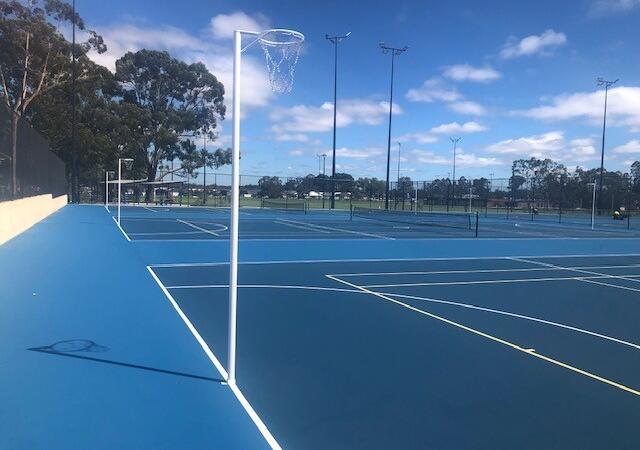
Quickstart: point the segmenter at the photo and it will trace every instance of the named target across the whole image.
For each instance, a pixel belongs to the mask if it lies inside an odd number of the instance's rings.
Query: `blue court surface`
[[[348,216],[348,212],[304,212],[243,209],[240,216],[237,386],[226,384],[228,313],[228,209],[123,207],[120,228],[110,213],[97,206],[69,206],[0,248],[5,301],[0,303],[3,355],[1,385],[6,387],[0,419],[0,448],[121,448],[462,449],[637,449],[640,411],[640,230],[603,220],[593,228],[579,220],[554,223],[540,219],[480,217],[478,231],[444,225],[427,226]]]

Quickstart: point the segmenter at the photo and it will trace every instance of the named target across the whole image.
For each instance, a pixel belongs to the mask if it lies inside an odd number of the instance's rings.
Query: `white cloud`
[[[437,154],[431,151],[425,150],[420,150],[416,149],[411,152],[415,157],[414,160],[419,163],[424,164],[447,165],[451,163],[446,157]]]
[[[290,134],[284,133],[276,136],[276,140],[281,141],[307,142],[310,140],[308,136],[302,133],[296,133]]]
[[[590,160],[597,159],[598,155],[594,143],[595,145],[594,139],[590,138],[581,138],[579,139],[574,139],[570,141],[568,150],[568,154],[565,154],[565,158],[569,159],[573,161],[585,161]]]
[[[475,102],[464,100],[464,96],[457,91],[454,87],[445,86],[441,79],[433,78],[425,81],[421,87],[412,89],[407,92],[406,97],[409,101],[416,102],[425,102],[429,103],[437,101],[447,103],[450,109],[460,114],[471,115],[483,115],[487,112],[484,107]]]
[[[467,134],[475,133],[485,131],[487,128],[483,125],[475,121],[471,121],[462,124],[455,122],[448,123],[433,127],[427,132],[419,132],[406,134],[394,139],[400,142],[413,142],[423,144],[427,144],[437,142],[440,135]]]
[[[505,140],[490,145],[486,148],[486,152],[500,154],[513,154],[537,157],[546,157],[551,153],[561,150],[564,146],[564,136],[562,132],[558,131],[552,131],[544,134]]]
[[[341,158],[364,159],[380,156],[384,153],[382,149],[377,148],[359,149],[351,149],[344,147],[336,149],[336,156]]]
[[[456,157],[456,165],[462,166],[475,167],[484,167],[504,164],[504,162],[494,157],[480,157],[473,154],[467,154],[461,151]]]
[[[484,167],[504,164],[502,161],[494,157],[480,157],[472,153],[466,153],[461,148],[456,156],[456,165],[470,167]],[[411,159],[421,164],[438,165],[452,165],[452,159],[432,152],[433,151],[416,149],[411,152],[415,157]]]
[[[295,133],[318,132],[325,132],[331,130],[333,126],[333,102],[326,102],[318,106],[297,105],[289,108],[277,108],[271,114],[270,118],[274,124],[271,128],[277,135]],[[389,107],[389,102],[379,102],[366,99],[349,99],[338,102],[336,127],[345,127],[353,124],[370,125],[377,125],[383,122],[388,115]],[[394,103],[393,108],[393,114],[402,114],[403,110],[400,106]]]
[[[536,107],[528,110],[512,112],[516,114],[547,121],[568,120],[579,118],[585,118],[595,124],[601,124],[604,104],[604,90],[599,90],[592,92],[583,92],[561,95],[553,98],[550,105]],[[609,90],[607,124],[632,127],[632,131],[640,127],[640,87],[630,87],[620,86]]]
[[[481,105],[475,102],[471,101],[461,101],[457,102],[449,103],[449,108],[456,112],[460,114],[480,116],[486,114],[486,109]]]
[[[594,145],[595,143],[594,138],[583,138],[573,139],[568,142],[565,140],[564,133],[560,131],[554,131],[537,135],[505,140],[489,145],[485,150],[490,153],[508,155],[513,155],[513,157],[523,157],[528,158],[533,157],[541,159],[548,158],[561,162],[574,162],[592,160],[598,158],[598,153]]]
[[[294,156],[302,156],[304,153],[304,151],[299,149],[294,149],[289,151],[289,155]]]
[[[270,28],[269,22],[267,18],[259,13],[256,17],[252,17],[241,11],[237,11],[230,14],[220,14],[212,18],[210,22],[210,30],[213,36],[218,39],[232,39],[234,30],[253,31],[260,31]]]
[[[487,66],[483,67],[476,67],[466,64],[460,64],[447,67],[443,74],[446,77],[455,81],[489,82],[501,78],[501,74],[493,68]]]
[[[640,0],[595,0],[589,11],[589,15],[596,16],[611,15],[630,11],[640,6]]]
[[[428,132],[427,133],[423,133],[417,132],[419,133],[411,133],[403,135],[395,139],[399,142],[414,142],[424,144],[432,143],[437,142],[438,138]]]
[[[551,50],[559,46],[566,44],[567,41],[566,34],[549,29],[538,35],[531,35],[519,40],[512,37],[506,43],[501,52],[502,58],[509,59],[538,54],[549,54]]]
[[[632,140],[624,144],[611,150],[615,153],[620,154],[631,154],[640,153],[640,140]]]
[[[437,101],[450,102],[462,99],[464,97],[453,87],[444,86],[441,80],[434,78],[425,81],[421,87],[411,89],[407,92],[406,97],[409,101],[416,102],[427,102],[429,103]]]
[[[161,24],[147,25],[128,23],[98,28],[97,30],[104,38],[108,50],[105,54],[89,53],[91,59],[115,72],[115,62],[127,52],[135,52],[144,48],[155,50],[166,50],[173,56],[189,63],[201,61],[225,86],[225,102],[230,110],[232,95],[233,54],[230,42],[213,40],[206,33],[213,33],[215,37],[225,38],[225,26],[235,23],[242,23],[241,18],[248,27],[251,22],[258,24],[269,22],[263,16],[253,19],[240,11],[229,15],[215,16],[212,20],[212,28],[202,36],[193,35],[180,28]],[[243,112],[254,107],[261,107],[269,104],[273,94],[269,85],[264,61],[259,54],[255,56],[247,54],[243,58],[242,76],[243,92]]]
[[[90,58],[98,64],[105,66],[111,71],[115,71],[115,62],[127,52],[134,52],[144,48],[159,50],[166,50],[172,53],[199,51],[205,50],[207,46],[205,42],[181,29],[173,26],[161,25],[153,27],[144,28],[134,24],[120,24],[113,27],[99,28],[99,32],[103,37],[108,48],[107,52],[99,54],[94,51],[89,52]]]
[[[458,122],[454,122],[437,126],[432,128],[430,132],[434,134],[467,134],[481,132],[487,130],[485,126],[479,123],[474,121],[470,121],[463,124],[459,124]]]

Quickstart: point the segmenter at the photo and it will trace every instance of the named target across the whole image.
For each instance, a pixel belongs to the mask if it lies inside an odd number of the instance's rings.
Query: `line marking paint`
[[[388,240],[395,240],[395,238],[387,236],[372,233],[362,232],[340,228],[335,227],[331,227],[324,225],[313,224],[304,222],[295,221],[287,219],[280,219],[280,220],[296,224],[309,226],[309,227],[344,233],[352,234]]]
[[[574,268],[570,268],[536,261],[529,260],[521,258],[513,258],[508,258],[508,259],[516,261],[539,265],[557,269],[592,275],[596,275],[599,277],[617,279],[636,282],[640,282],[639,280],[622,276],[601,273],[588,270]],[[605,283],[599,282],[596,284],[602,284],[607,286],[640,292],[640,289],[628,288],[621,286]],[[579,277],[582,278],[594,278],[592,277]],[[629,277],[632,277],[636,275],[629,275]]]
[[[205,353],[224,379],[228,381],[228,373],[202,337],[175,300],[159,279],[151,267],[147,266],[149,272],[185,324],[202,348]],[[282,450],[280,446],[265,424],[245,397],[235,383],[231,382],[227,384],[271,448],[275,450]]]
[[[484,307],[472,304],[434,298],[384,292],[379,293],[392,297],[416,300],[474,310],[535,322],[584,334],[610,341],[640,350],[640,344],[637,344],[600,333],[581,328],[568,325],[557,322],[498,309]],[[237,287],[244,289],[274,289],[328,291],[363,294],[369,295],[369,293],[361,290],[330,287],[318,286],[284,285],[253,284],[249,285],[245,284]],[[228,289],[228,284],[211,284],[209,285],[187,285],[165,286],[167,290],[193,289]]]
[[[215,232],[198,226],[187,221],[181,219],[177,219],[177,222],[182,223],[190,227],[205,233],[213,235],[217,237],[220,235]]]
[[[341,259],[312,259],[290,260],[239,261],[239,264],[255,265],[272,264],[327,263],[347,263],[376,262],[409,262],[413,261],[417,262],[428,261],[476,261],[501,260],[517,258],[567,258],[622,257],[640,257],[639,253],[619,253],[617,254],[581,254],[559,255],[549,255],[543,256],[539,255],[517,256],[493,256],[487,257],[483,256],[473,257],[468,256],[464,257],[441,257],[419,258],[369,258],[355,259],[351,258]],[[150,267],[191,267],[208,266],[227,265],[228,261],[224,262],[208,262],[186,263],[167,263],[151,264]]]
[[[331,274],[338,277],[373,276],[402,275],[421,275],[444,274],[456,274],[479,273],[524,272],[546,271],[551,272],[562,269],[543,268],[534,268],[524,268],[502,269],[482,269],[460,270],[423,271],[389,272],[371,272],[353,273]],[[585,266],[571,267],[571,269],[614,269],[635,268],[640,267],[640,264],[632,264],[630,265],[592,266]]]
[[[455,327],[476,335],[504,345],[518,351],[564,368],[568,370],[635,395],[640,397],[640,391],[636,390],[624,385],[568,364],[522,347],[516,344],[497,337],[435,314],[420,309],[394,299],[387,295],[367,289],[328,274],[327,277],[335,281],[363,291],[387,301]]]
[[[274,220],[274,223],[287,226],[298,229],[301,229],[307,231],[312,231],[316,233],[330,234],[330,231],[320,229],[312,228],[308,226],[297,225],[281,219],[276,219],[278,220]]]
[[[131,240],[127,234],[118,222],[116,218],[114,217],[112,217],[112,218],[128,242],[131,242]]]
[[[605,276],[584,276],[582,277],[555,277],[533,278],[509,279],[485,280],[463,281],[439,282],[404,283],[390,284],[378,284],[362,285],[362,287],[371,288],[382,288],[405,287],[430,286],[468,285],[483,284],[495,284],[516,283],[535,282],[558,281],[574,281],[572,280],[582,281],[586,279],[594,279],[609,278]],[[640,275],[634,275],[639,277]]]

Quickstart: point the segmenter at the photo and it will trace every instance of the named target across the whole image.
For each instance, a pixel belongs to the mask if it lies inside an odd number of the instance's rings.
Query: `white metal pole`
[[[418,182],[416,181],[415,193],[414,200],[414,206],[416,213],[418,210]]]
[[[228,355],[228,373],[227,382],[235,384],[236,360],[237,292],[238,248],[239,189],[240,119],[241,50],[242,36],[240,31],[234,31],[234,56],[233,79],[233,107],[232,111],[233,119],[232,144],[232,172],[231,201],[230,246],[229,294]]]
[[[469,212],[473,211],[472,210],[472,186],[470,186],[469,193]]]
[[[117,219],[118,225],[120,225],[121,209],[121,169],[122,159],[118,159],[118,198],[117,215]]]
[[[108,200],[108,192],[109,184],[108,186],[109,180],[109,172],[107,169],[105,172],[105,208],[109,213]]]
[[[593,186],[592,205],[591,227],[592,231],[594,228],[595,216],[596,188],[596,184],[594,181]]]

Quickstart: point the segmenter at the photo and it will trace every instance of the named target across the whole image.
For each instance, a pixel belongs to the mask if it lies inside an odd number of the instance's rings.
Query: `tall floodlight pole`
[[[326,159],[327,155],[326,154],[322,154],[322,165],[323,184],[322,189],[322,207],[324,210],[325,204],[325,200],[326,180]]]
[[[391,138],[392,122],[393,100],[394,63],[395,57],[400,55],[408,49],[408,45],[401,48],[396,48],[388,46],[385,43],[381,42],[379,46],[384,54],[391,53],[391,72],[390,89],[389,112],[388,135],[387,164],[386,170],[385,209],[389,210],[389,184],[390,166]]]
[[[455,205],[455,192],[456,172],[456,159],[457,145],[460,140],[461,140],[461,136],[456,138],[450,137],[450,139],[453,144],[453,162],[452,183],[452,193],[454,201],[454,207]]]
[[[105,208],[109,213],[109,176],[114,174],[114,172],[112,171],[107,171],[109,170],[105,171]]]
[[[72,111],[71,149],[72,155],[72,175],[71,179],[72,185],[72,203],[79,203],[78,169],[76,146],[76,66],[76,26],[75,21],[76,17],[75,6],[75,0],[73,0],[72,5],[73,14],[72,31]]]
[[[594,228],[595,220],[595,216],[596,196],[596,187],[597,183],[594,181],[593,183],[588,183],[588,186],[593,186],[592,197],[592,206],[591,223],[591,227],[592,231]]]
[[[347,34],[339,36],[330,36],[326,33],[325,37],[328,41],[332,42],[334,46],[334,96],[333,119],[333,139],[332,162],[332,182],[331,205],[331,209],[335,209],[335,189],[336,161],[336,134],[337,112],[337,78],[338,56],[338,44],[343,40],[350,36],[351,32],[348,32]],[[324,193],[323,198],[324,200]]]
[[[122,162],[133,162],[133,159],[129,158],[118,158],[118,194],[117,217],[117,222],[119,226],[121,222],[121,192],[122,170]]]
[[[207,198],[207,190],[206,179],[207,171],[206,173],[207,165],[207,155],[208,157],[207,148],[207,137],[205,132],[204,137],[204,150],[205,156],[204,154],[203,169],[203,206],[206,206]]]
[[[399,188],[400,178],[400,168],[401,150],[401,143],[399,142],[397,142],[398,148],[398,152],[397,171],[397,178],[398,186]]]
[[[599,178],[598,195],[598,202],[601,203],[603,183],[604,161],[605,141],[606,125],[607,107],[608,93],[608,89],[613,85],[619,81],[619,79],[609,81],[599,77],[597,80],[597,86],[605,86],[605,100],[604,104],[603,127],[602,139],[601,156],[601,162]]]

